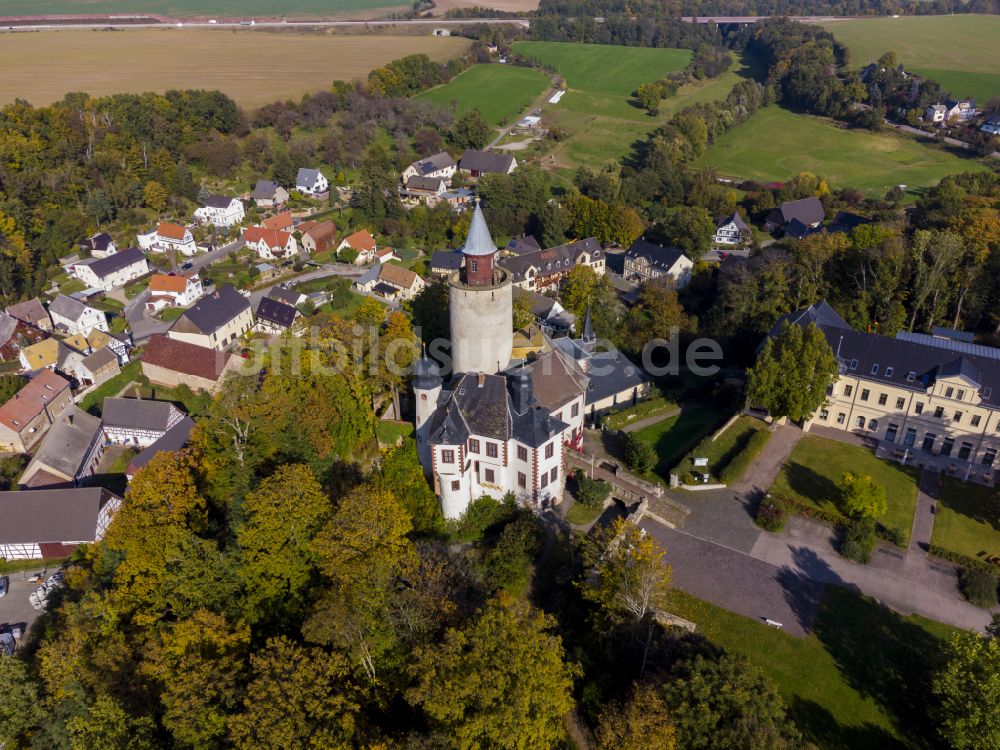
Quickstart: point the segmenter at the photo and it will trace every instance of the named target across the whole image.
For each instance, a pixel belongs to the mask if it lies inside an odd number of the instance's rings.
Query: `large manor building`
[[[511,492],[523,505],[540,510],[561,502],[565,484],[568,450],[580,448],[587,407],[602,408],[610,398],[615,405],[626,405],[645,394],[649,380],[619,352],[598,352],[588,312],[581,338],[548,340],[544,351],[528,361],[513,361],[512,273],[496,264],[497,250],[478,204],[473,214],[460,268],[449,275],[452,369],[450,380],[443,377],[439,365],[426,355],[415,364],[412,383],[416,402],[415,429],[421,465],[430,477],[446,518],[460,518],[472,501],[486,494],[499,499]]]
[[[771,333],[776,333],[785,322],[805,326],[814,323],[824,334],[839,363],[839,376],[829,389],[827,403],[808,419],[804,429],[820,426],[853,432],[891,447],[893,457],[945,469],[964,461],[961,471],[991,479],[1000,446],[1000,349],[974,344],[969,335],[949,329],[936,329],[933,334],[901,332],[895,338],[853,330],[825,301],[782,318]]]

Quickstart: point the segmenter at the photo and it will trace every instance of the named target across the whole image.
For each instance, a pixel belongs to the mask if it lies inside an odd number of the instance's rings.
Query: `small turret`
[[[425,350],[423,356],[414,363],[412,381],[415,399],[415,418],[414,423],[419,459],[426,473],[430,474],[430,447],[427,441],[427,432],[429,428],[429,421],[436,409],[443,382],[438,364],[432,359],[427,356]]]
[[[526,370],[522,364],[517,373],[510,381],[510,388],[514,411],[518,414],[523,414],[527,412],[529,408],[536,403],[533,391],[533,383],[530,371]]]
[[[580,340],[584,348],[588,351],[592,351],[596,342],[596,336],[594,332],[592,321],[590,304],[588,302],[581,338]]]
[[[475,206],[466,241],[462,249],[464,257],[464,271],[463,280],[465,284],[473,286],[491,285],[494,281],[494,259],[498,249],[492,239],[478,200]]]

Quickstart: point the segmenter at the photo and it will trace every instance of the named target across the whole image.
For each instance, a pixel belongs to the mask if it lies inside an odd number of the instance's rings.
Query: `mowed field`
[[[974,158],[959,156],[889,132],[880,134],[837,127],[831,120],[797,114],[776,106],[771,106],[759,111],[744,124],[725,133],[697,162],[697,166],[712,165],[723,175],[734,178],[784,181],[805,170],[826,177],[834,188],[853,187],[873,196],[882,196],[890,188],[899,184],[907,185],[910,191],[935,184],[944,176],[961,172],[986,170],[986,166]]]
[[[962,14],[949,16],[915,16],[895,18],[849,19],[826,22],[822,25],[851,50],[852,67],[860,68],[892,49],[907,69],[936,80],[955,97],[974,97],[982,104],[994,97],[1000,97],[1000,69],[997,62],[1000,49],[1000,17]]]
[[[398,0],[0,0],[0,15],[116,14],[143,14],[166,15],[173,17],[206,17],[218,16],[222,18],[259,17],[338,17],[365,11],[382,11],[381,16],[389,9],[410,8],[412,4]]]
[[[458,115],[473,109],[478,109],[490,123],[496,126],[512,121],[549,87],[549,77],[542,72],[529,68],[496,64],[478,64],[472,66],[448,83],[419,94],[417,99],[433,102],[449,108],[454,104]]]
[[[643,139],[675,112],[693,103],[724,98],[740,78],[739,66],[717,78],[683,87],[676,96],[663,101],[658,117],[652,117],[635,104],[632,94],[639,84],[656,80],[671,71],[679,70],[686,66],[691,54],[689,50],[644,48],[552,42],[522,42],[514,45],[515,51],[552,66],[565,78],[568,91],[557,104],[543,106],[543,117],[546,124],[564,130],[568,137],[557,145],[546,162],[558,172],[569,175],[580,164],[596,168],[629,155],[635,142]]]
[[[441,63],[464,52],[471,41],[457,37],[371,35],[331,35],[197,29],[142,29],[112,32],[81,30],[49,31],[0,35],[0,105],[22,98],[37,106],[60,100],[68,92],[87,92],[93,96],[186,88],[219,89],[247,108],[328,88],[332,81],[365,78],[371,69],[408,54],[424,53]]]

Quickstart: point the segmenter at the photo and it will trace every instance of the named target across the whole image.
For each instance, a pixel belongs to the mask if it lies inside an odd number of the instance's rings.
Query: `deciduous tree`
[[[846,515],[859,520],[876,520],[886,512],[887,505],[885,488],[878,484],[870,475],[852,472],[845,472],[838,485],[841,497],[841,508]]]
[[[987,639],[973,633],[955,633],[945,652],[946,664],[933,676],[932,691],[938,702],[932,712],[937,724],[938,732],[947,745],[958,750],[998,750],[1000,746],[1000,640],[993,638]]]
[[[748,372],[748,401],[750,406],[764,408],[774,417],[788,417],[796,422],[808,417],[825,402],[827,389],[838,372],[837,360],[822,331],[814,324],[804,327],[786,322],[775,338],[768,338],[754,365]]]

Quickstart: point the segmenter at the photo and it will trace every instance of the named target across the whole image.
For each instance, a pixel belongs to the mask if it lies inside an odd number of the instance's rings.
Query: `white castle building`
[[[446,518],[461,518],[472,501],[486,494],[499,499],[510,492],[525,506],[540,510],[561,502],[565,485],[566,451],[581,445],[585,413],[592,393],[602,393],[610,383],[631,393],[648,382],[638,369],[616,351],[612,363],[596,366],[606,354],[594,352],[595,341],[589,311],[581,339],[560,339],[531,362],[511,364],[513,334],[511,281],[509,273],[495,265],[496,249],[481,210],[477,204],[463,249],[463,266],[449,276],[450,309],[453,373],[446,387],[438,365],[426,355],[415,364],[412,383],[416,400],[415,429],[421,465],[431,478]]]

